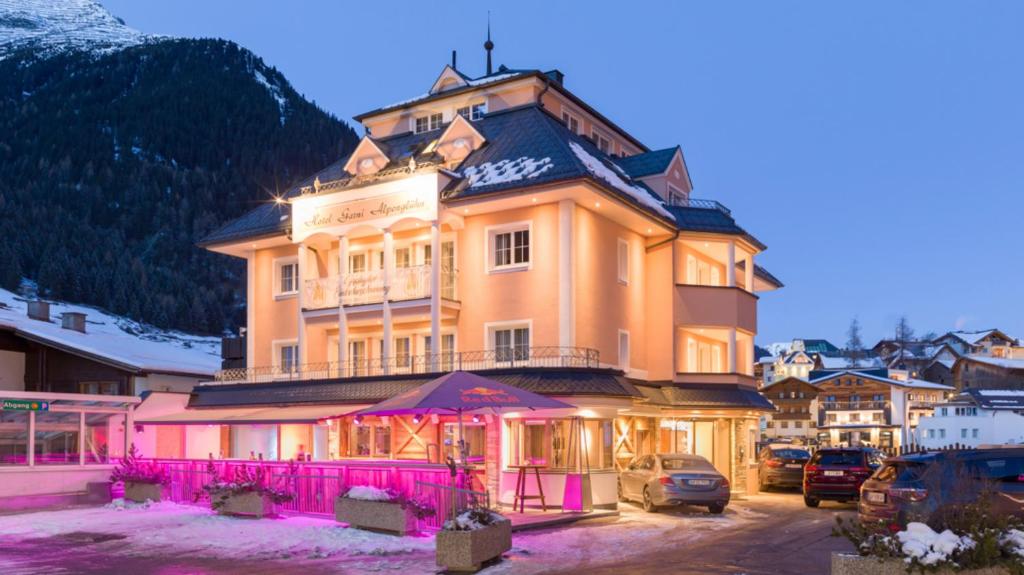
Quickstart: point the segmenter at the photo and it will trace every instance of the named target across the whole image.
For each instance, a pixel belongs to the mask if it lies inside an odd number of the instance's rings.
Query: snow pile
[[[912,522],[907,525],[906,530],[897,532],[896,537],[902,545],[902,550],[909,560],[916,559],[923,565],[933,565],[950,560],[952,554],[972,548],[975,543],[971,538],[959,536],[947,529],[941,533],[937,533],[924,523]]]
[[[629,183],[613,170],[608,168],[602,161],[585,150],[577,142],[570,142],[570,147],[591,174],[603,180],[613,187],[631,197],[643,205],[654,210],[666,218],[674,220],[674,216],[665,209],[664,205],[649,194],[645,189]]]
[[[28,318],[27,313],[27,300],[0,288],[0,328],[9,328],[28,337],[97,357],[139,371],[163,373],[175,373],[211,376],[220,366],[220,339],[215,337],[202,337],[175,331],[162,330],[119,316],[109,314],[97,308],[50,301],[50,322]],[[86,314],[86,334],[61,327],[61,313],[76,312]]]
[[[279,110],[279,118],[281,126],[285,126],[286,116],[287,99],[283,94],[281,88],[275,84],[272,84],[262,72],[258,69],[253,69],[254,78],[267,89],[271,96],[277,103]]]
[[[1013,553],[1020,557],[1024,558],[1024,531],[1016,529],[1010,529],[1005,535],[1002,542],[1011,549]]]
[[[368,486],[354,486],[346,493],[345,497],[352,499],[368,501],[391,501],[395,499],[394,494],[389,490],[366,485]]]
[[[469,188],[478,187],[519,181],[525,179],[535,178],[554,167],[550,158],[546,157],[539,160],[523,156],[514,160],[505,159],[495,163],[489,162],[476,166],[467,167],[464,171],[465,176],[469,178]]]
[[[384,556],[401,564],[402,560],[414,560],[419,563],[433,559],[434,541],[429,537],[397,537],[343,527],[332,519],[304,517],[255,520],[218,516],[208,508],[164,502],[147,504],[126,504],[122,502],[105,507],[83,508],[0,517],[0,536],[47,537],[82,531],[126,535],[122,553],[187,553],[201,557],[252,559],[347,557],[362,557],[375,562]]]
[[[63,50],[87,50],[99,53],[108,52],[143,43],[159,37],[144,34],[126,25],[93,0],[0,0],[0,60],[18,49],[29,48],[39,49],[45,56]]]
[[[456,516],[455,520],[450,519],[444,522],[444,529],[451,531],[473,531],[483,529],[500,521],[505,520],[505,517],[495,512],[485,509],[472,509],[463,512]]]

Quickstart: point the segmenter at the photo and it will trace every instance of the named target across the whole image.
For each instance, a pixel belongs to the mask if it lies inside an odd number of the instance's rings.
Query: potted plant
[[[276,514],[276,505],[294,500],[294,495],[286,489],[272,485],[263,466],[244,466],[235,469],[231,481],[222,480],[211,458],[207,468],[212,480],[203,487],[203,492],[209,496],[212,509],[220,515],[243,516],[259,518]],[[289,466],[289,475],[294,475],[294,461]]]
[[[140,461],[140,457],[137,447],[132,443],[127,454],[117,465],[111,475],[111,481],[115,483],[120,482],[124,483],[124,499],[141,503],[147,501],[160,502],[162,493],[162,487],[169,482],[169,478],[164,468],[154,463],[147,463]]]
[[[408,533],[417,531],[418,521],[434,516],[436,511],[430,501],[420,497],[408,497],[388,489],[382,489],[370,486],[354,486],[335,500],[335,514],[338,521],[347,523],[353,527],[370,530],[389,532],[404,536]]]
[[[445,521],[443,528],[436,536],[436,564],[450,571],[478,571],[484,563],[499,557],[505,552],[511,549],[511,521],[499,514],[484,507],[477,507],[459,513],[455,518]]]

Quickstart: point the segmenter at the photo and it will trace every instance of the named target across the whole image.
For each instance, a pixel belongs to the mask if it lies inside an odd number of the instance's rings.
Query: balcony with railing
[[[721,203],[715,200],[703,199],[684,197],[674,197],[670,200],[669,204],[673,206],[700,209],[707,209],[719,211],[727,215],[731,215],[731,211]]]
[[[305,281],[303,305],[306,310],[337,308],[339,304],[339,294],[346,306],[352,306],[382,303],[385,297],[384,274],[383,269],[346,274],[342,276],[334,275],[322,278],[309,279]],[[432,270],[430,265],[421,265],[408,267],[399,267],[394,270],[387,296],[389,301],[404,301],[428,298],[431,296],[431,282]],[[441,299],[456,300],[456,270],[442,267],[440,281]]]
[[[394,375],[418,375],[440,373],[458,370],[474,371],[493,369],[522,368],[600,368],[599,355],[596,349],[571,347],[530,347],[526,348],[504,348],[489,350],[457,352],[453,351],[436,354],[412,355],[399,355],[387,358],[353,358],[343,362],[325,362],[284,366],[265,366],[221,370],[216,373],[214,381],[203,383],[209,385],[253,383],[264,383]]]
[[[882,410],[887,408],[891,405],[888,401],[878,400],[848,400],[844,401],[824,401],[820,402],[820,408],[827,411],[847,411],[870,410]]]

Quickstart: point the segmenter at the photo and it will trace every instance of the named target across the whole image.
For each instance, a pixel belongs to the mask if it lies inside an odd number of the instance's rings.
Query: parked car
[[[619,501],[640,501],[645,511],[654,512],[659,506],[680,505],[684,504],[700,506],[706,506],[711,513],[722,514],[730,499],[730,488],[728,479],[718,472],[708,460],[700,456],[687,454],[660,454],[636,457],[619,476]]]
[[[773,445],[761,450],[758,455],[758,483],[760,491],[772,487],[801,487],[803,479],[804,467],[811,457],[810,451],[796,447]]]
[[[901,530],[910,522],[928,522],[935,517],[965,504],[977,502],[983,493],[988,493],[991,513],[1015,515],[1024,519],[1024,448],[996,448],[986,449],[917,453],[888,459],[883,467],[864,483],[858,508],[860,520],[865,524],[875,524],[893,531]]]
[[[882,465],[884,456],[877,449],[862,447],[845,447],[841,448],[822,448],[815,452],[804,468],[803,481],[803,491],[805,504],[809,507],[817,507],[822,500],[832,500],[842,502],[859,500],[861,484]]]

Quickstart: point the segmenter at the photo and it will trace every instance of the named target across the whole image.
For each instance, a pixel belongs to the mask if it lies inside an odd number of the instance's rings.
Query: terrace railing
[[[356,358],[343,362],[326,362],[280,366],[263,366],[220,370],[215,375],[214,381],[203,383],[208,385],[275,382],[409,374],[423,374],[440,373],[458,370],[472,371],[508,368],[537,368],[552,367],[591,368],[600,367],[599,354],[596,349],[573,347],[549,347],[541,346],[458,352],[453,351],[436,354],[412,355],[399,355],[387,358]]]
[[[883,410],[890,406],[888,401],[870,400],[866,400],[858,401],[853,400],[847,401],[821,402],[821,409],[828,411],[843,411],[866,410]]]
[[[307,279],[304,283],[304,308],[310,310],[336,308],[339,304],[339,294],[345,305],[362,305],[382,303],[386,295],[389,301],[403,301],[427,298],[431,296],[431,282],[432,270],[430,265],[421,265],[408,267],[396,267],[393,276],[390,280],[390,290],[385,290],[383,270],[379,270],[351,273],[342,276],[334,275],[323,278]],[[454,300],[457,270],[442,265],[440,282],[442,298]]]
[[[684,207],[702,209],[709,209],[716,210],[731,216],[731,211],[719,202],[715,200],[675,197],[670,201],[670,205]]]

